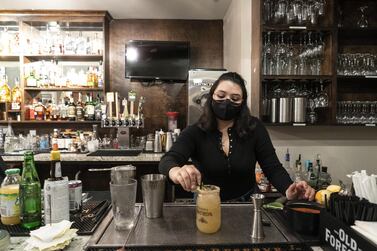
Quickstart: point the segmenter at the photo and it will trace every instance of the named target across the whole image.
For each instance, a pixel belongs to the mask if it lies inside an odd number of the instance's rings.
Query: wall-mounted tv
[[[125,74],[126,78],[152,80],[173,80],[180,81],[187,80],[189,67],[190,67],[190,49],[189,42],[167,41],[130,40],[126,45],[126,55]]]

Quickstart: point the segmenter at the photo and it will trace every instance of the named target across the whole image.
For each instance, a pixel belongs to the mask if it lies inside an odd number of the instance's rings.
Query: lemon
[[[331,192],[340,192],[341,188],[340,186],[336,185],[330,185],[325,189]]]
[[[323,205],[325,203],[325,199],[327,198],[327,202],[328,201],[332,192],[328,190],[320,190],[316,193],[315,198],[316,202]]]

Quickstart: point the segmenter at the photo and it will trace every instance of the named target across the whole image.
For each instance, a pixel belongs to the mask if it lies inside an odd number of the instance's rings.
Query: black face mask
[[[220,101],[213,100],[212,103],[212,108],[217,118],[221,119],[222,120],[228,121],[233,119],[240,113],[242,105],[238,105],[232,102],[228,99]]]

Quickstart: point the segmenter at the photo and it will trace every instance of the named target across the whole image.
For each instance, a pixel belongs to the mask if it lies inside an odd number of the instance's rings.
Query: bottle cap
[[[20,173],[20,169],[16,168],[11,168],[13,169],[9,169],[5,170],[5,174],[8,175],[19,174]]]

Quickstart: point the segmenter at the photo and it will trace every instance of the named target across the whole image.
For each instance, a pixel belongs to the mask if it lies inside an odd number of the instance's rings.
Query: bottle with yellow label
[[[20,218],[19,195],[19,189],[20,177],[19,172],[20,174],[20,169],[8,169],[4,172],[6,173],[6,177],[1,185],[0,206],[1,220],[2,224],[7,225],[14,225],[20,223]]]
[[[216,186],[212,185],[204,185],[198,188],[198,192],[196,204],[196,224],[199,231],[209,234],[217,232],[220,228],[221,224],[221,207],[220,192],[220,188]]]
[[[8,85],[8,80],[6,75],[3,75],[0,80],[0,102],[11,102],[11,91]]]
[[[21,108],[22,94],[20,89],[18,77],[17,79],[16,77],[15,81],[15,85],[13,89],[12,88],[11,97],[11,102],[12,100],[11,109],[14,110],[19,110]]]

